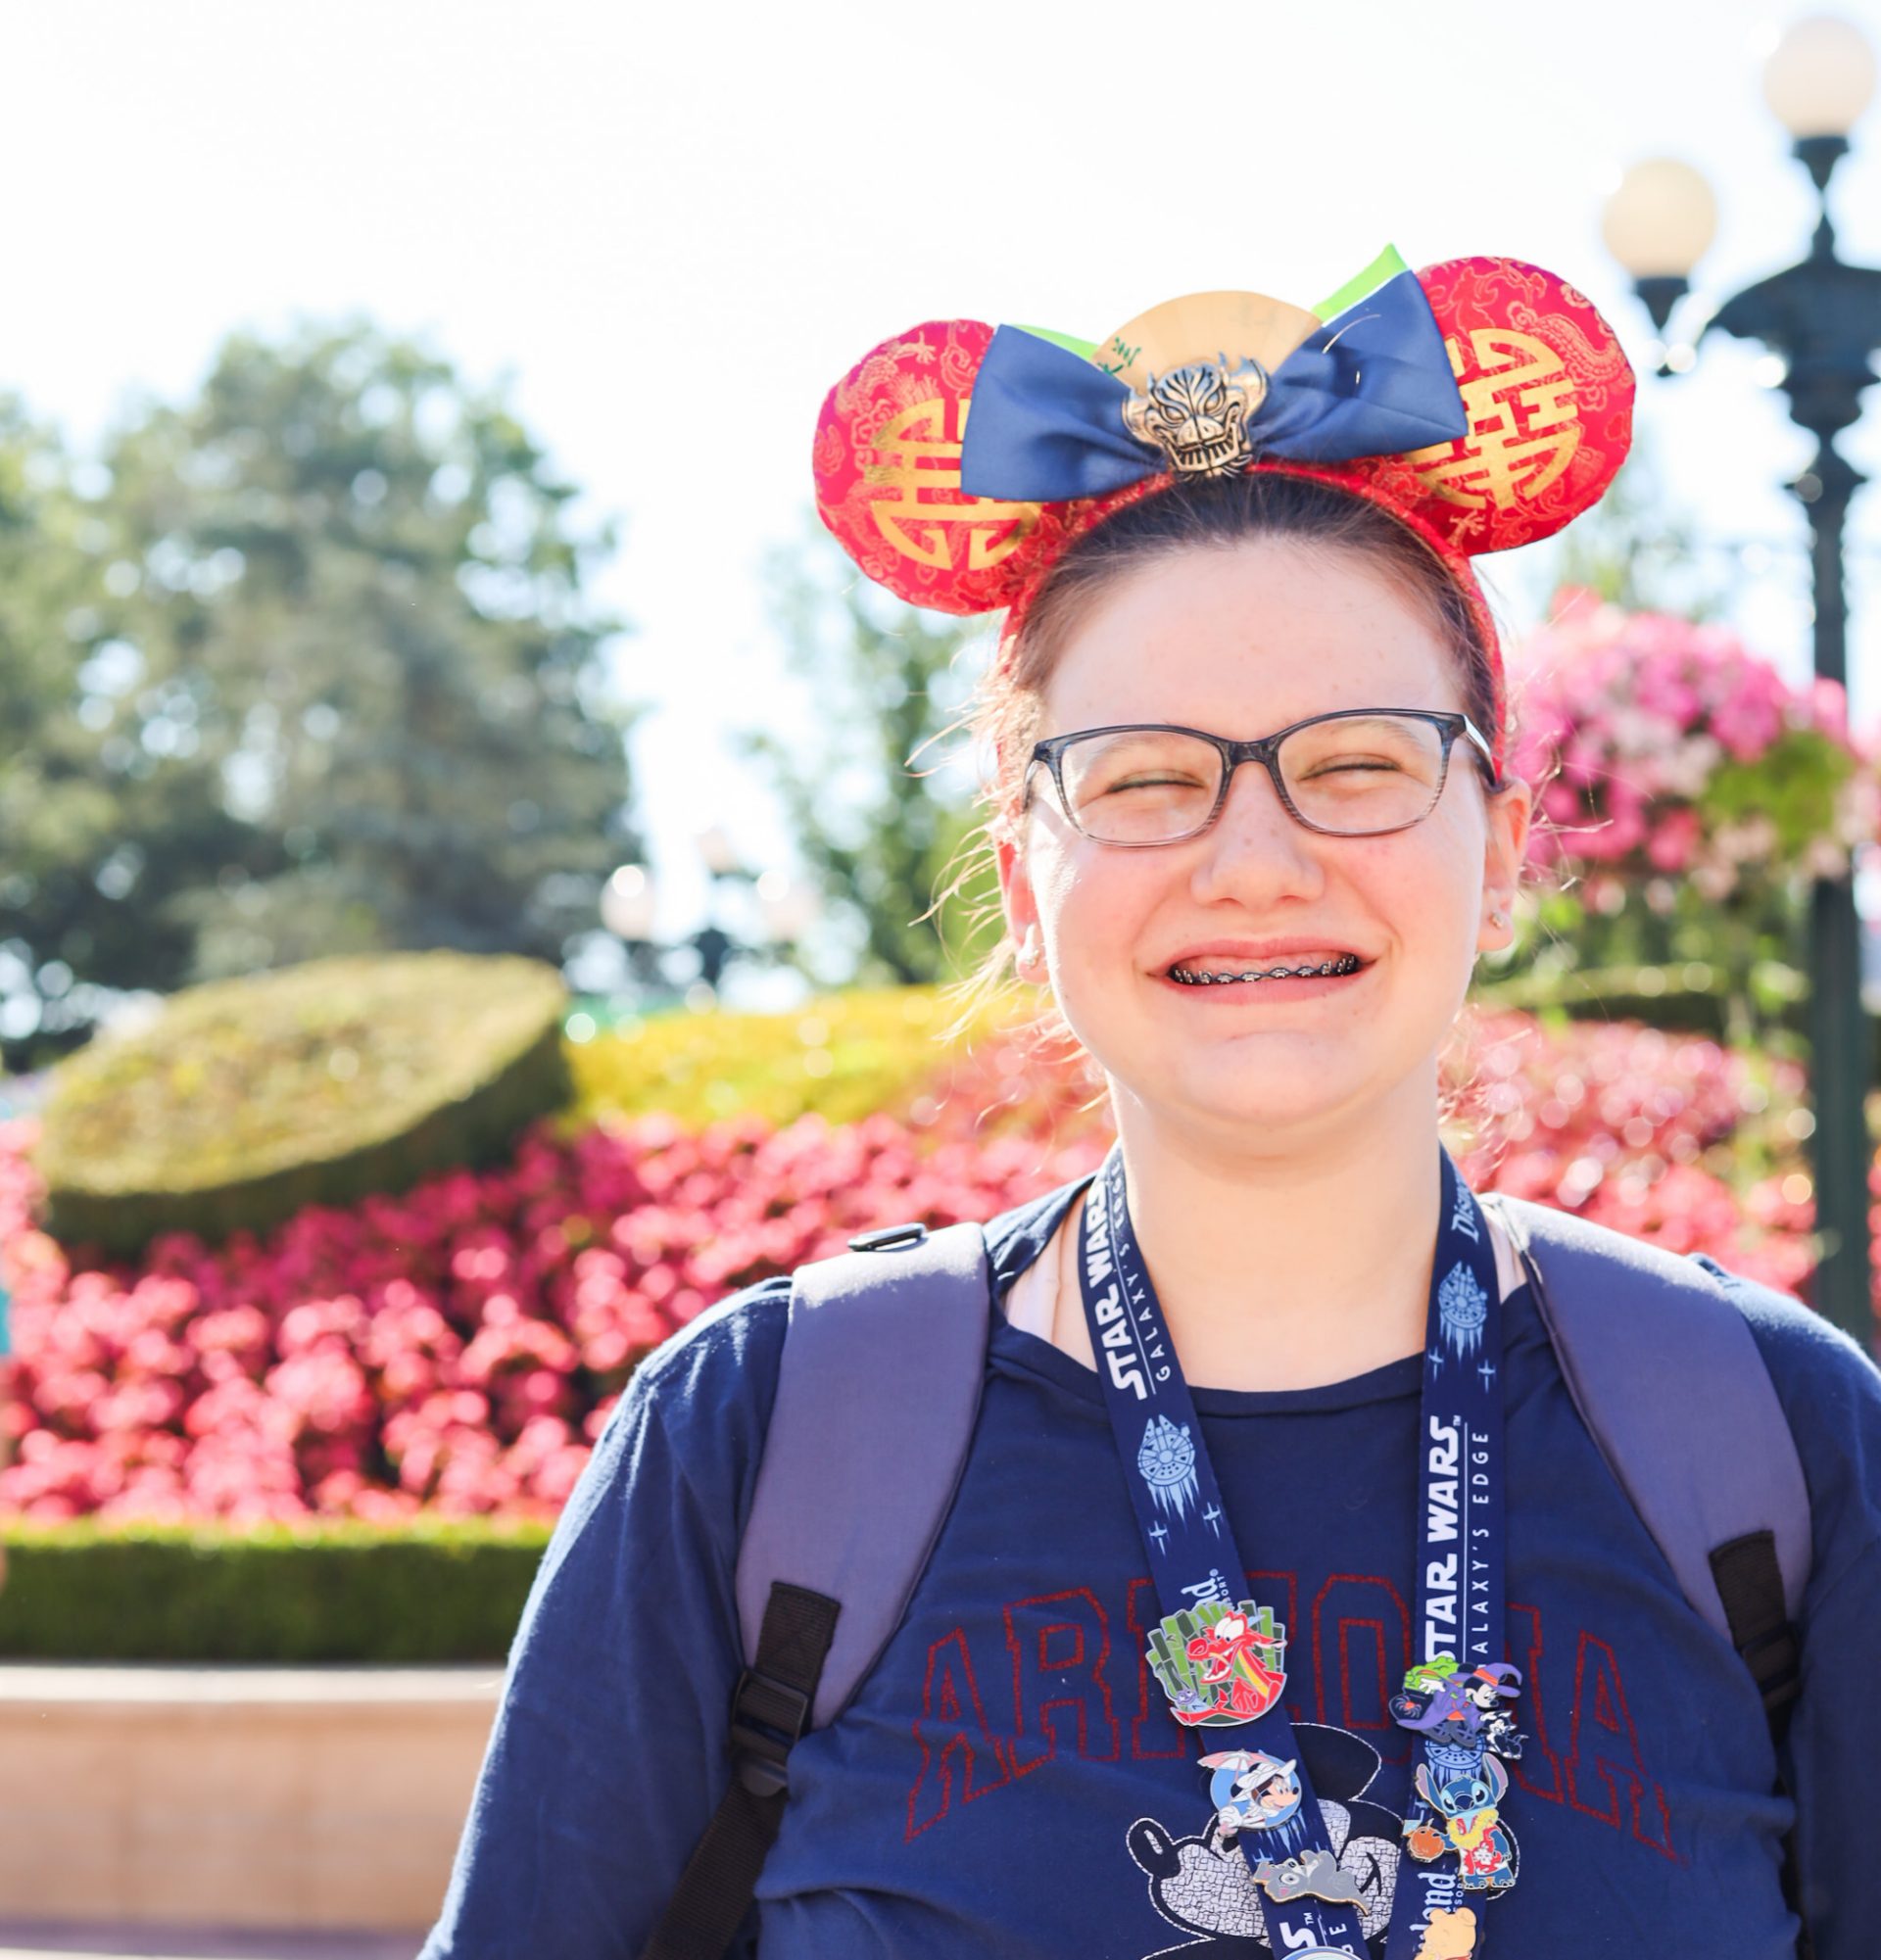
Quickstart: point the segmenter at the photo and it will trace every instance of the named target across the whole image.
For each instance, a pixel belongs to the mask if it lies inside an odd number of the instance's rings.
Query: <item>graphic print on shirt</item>
[[[995,1810],[1021,1799],[1037,1768],[1056,1758],[1192,1764],[1194,1745],[1170,1719],[1170,1699],[1152,1667],[1150,1637],[1160,1626],[1152,1583],[1137,1577],[1114,1595],[1105,1586],[1069,1586],[1005,1601],[965,1624],[938,1627],[918,1662],[909,1718],[910,1750],[901,1836],[910,1844],[936,1832],[948,1839],[989,1799]],[[1561,1810],[1612,1840],[1601,1858],[1622,1855],[1622,1845],[1677,1865],[1681,1860],[1660,1751],[1632,1680],[1637,1666],[1605,1632],[1566,1621],[1546,1627],[1538,1607],[1511,1604],[1513,1650],[1523,1675],[1525,1739],[1512,1772],[1527,1803]],[[1304,1588],[1296,1571],[1269,1569],[1244,1575],[1251,1596],[1276,1605],[1275,1629],[1289,1631],[1287,1668],[1295,1722],[1374,1738],[1405,1785],[1423,1748],[1387,1706],[1412,1650],[1412,1604],[1395,1582],[1380,1574],[1344,1573]],[[1196,1809],[1170,1813],[1178,1836],[1197,1827],[1208,1800],[1198,1772],[1183,1768],[1195,1780]]]
[[[1310,1895],[1354,1906],[1371,1953],[1381,1956],[1402,1851],[1402,1820],[1392,1809],[1368,1797],[1381,1761],[1370,1743],[1343,1729],[1295,1721],[1293,1730],[1315,1790],[1332,1853],[1315,1855],[1290,1835],[1284,1820],[1263,1835],[1263,1860],[1252,1868],[1221,1814],[1182,1836],[1154,1818],[1138,1818],[1127,1831],[1127,1850],[1147,1879],[1150,1904],[1166,1923],[1190,1937],[1155,1949],[1142,1960],[1174,1960],[1174,1956],[1271,1956],[1262,1888],[1278,1898]]]

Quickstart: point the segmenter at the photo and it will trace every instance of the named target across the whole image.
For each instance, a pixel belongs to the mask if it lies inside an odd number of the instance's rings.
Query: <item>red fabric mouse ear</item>
[[[880,345],[832,389],[819,418],[813,452],[817,506],[823,521],[867,575],[907,601],[950,613],[973,614],[1007,606],[1063,541],[1064,518],[1055,506],[966,497],[959,488],[961,445],[976,373],[994,330],[981,321],[930,321]]]
[[[1544,269],[1508,258],[1469,258],[1425,267],[1417,273],[1443,335],[1471,427],[1466,437],[1396,456],[1368,459],[1353,466],[1459,550],[1471,555],[1518,547],[1551,535],[1600,499],[1628,453],[1635,385],[1633,370],[1612,328],[1585,296]]]

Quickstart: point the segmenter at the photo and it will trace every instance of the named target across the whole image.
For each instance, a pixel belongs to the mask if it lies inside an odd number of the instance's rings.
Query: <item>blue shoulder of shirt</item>
[[[1857,1343],[1803,1303],[1763,1285],[1742,1283],[1732,1290],[1754,1335],[1795,1437],[1810,1501],[1815,1556],[1810,1592],[1817,1597],[1838,1584],[1853,1565],[1881,1552],[1881,1370]]]
[[[657,1348],[638,1367],[613,1420],[625,1420],[627,1404],[650,1406],[681,1465],[689,1468],[704,1459],[732,1470],[736,1479],[736,1524],[742,1529],[769,1425],[788,1324],[791,1279],[787,1273],[760,1280],[715,1303]]]

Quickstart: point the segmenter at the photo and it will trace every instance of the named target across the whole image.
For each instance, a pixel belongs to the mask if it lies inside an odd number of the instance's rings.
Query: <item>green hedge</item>
[[[130,1256],[163,1230],[190,1230],[213,1242],[238,1229],[265,1231],[310,1204],[344,1206],[369,1194],[396,1193],[440,1171],[497,1160],[525,1124],[564,1104],[571,1091],[559,1028],[567,995],[555,969],[534,960],[439,952],[324,960],[180,992],[137,1034],[100,1039],[55,1071],[34,1160],[47,1184],[46,1227],[62,1239]]]
[[[338,1522],[306,1528],[275,1527],[238,1534],[207,1528],[6,1524],[0,1527],[8,1573],[0,1594],[0,1657],[43,1659],[300,1664],[321,1662],[428,1663],[503,1660],[551,1530],[547,1524],[502,1524],[480,1520],[417,1522],[395,1529]]]

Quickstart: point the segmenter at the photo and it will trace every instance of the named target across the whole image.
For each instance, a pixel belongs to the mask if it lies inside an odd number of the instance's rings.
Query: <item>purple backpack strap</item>
[[[1789,1618],[1799,1620],[1812,1554],[1809,1501],[1793,1434],[1751,1329],[1729,1293],[1750,1283],[1544,1206],[1490,1193],[1523,1257],[1537,1305],[1575,1406],[1613,1472],[1644,1520],[1695,1610],[1736,1646],[1713,1553],[1769,1532]]]
[[[964,1464],[981,1399],[992,1307],[989,1260],[983,1225],[967,1221],[930,1233],[921,1225],[896,1226],[850,1241],[853,1250],[796,1268],[770,1426],[737,1565],[736,1592],[745,1654],[752,1657],[774,1582],[804,1589],[840,1601],[834,1636],[815,1693],[811,1726],[823,1727],[841,1712],[896,1629],[944,1521]]]

